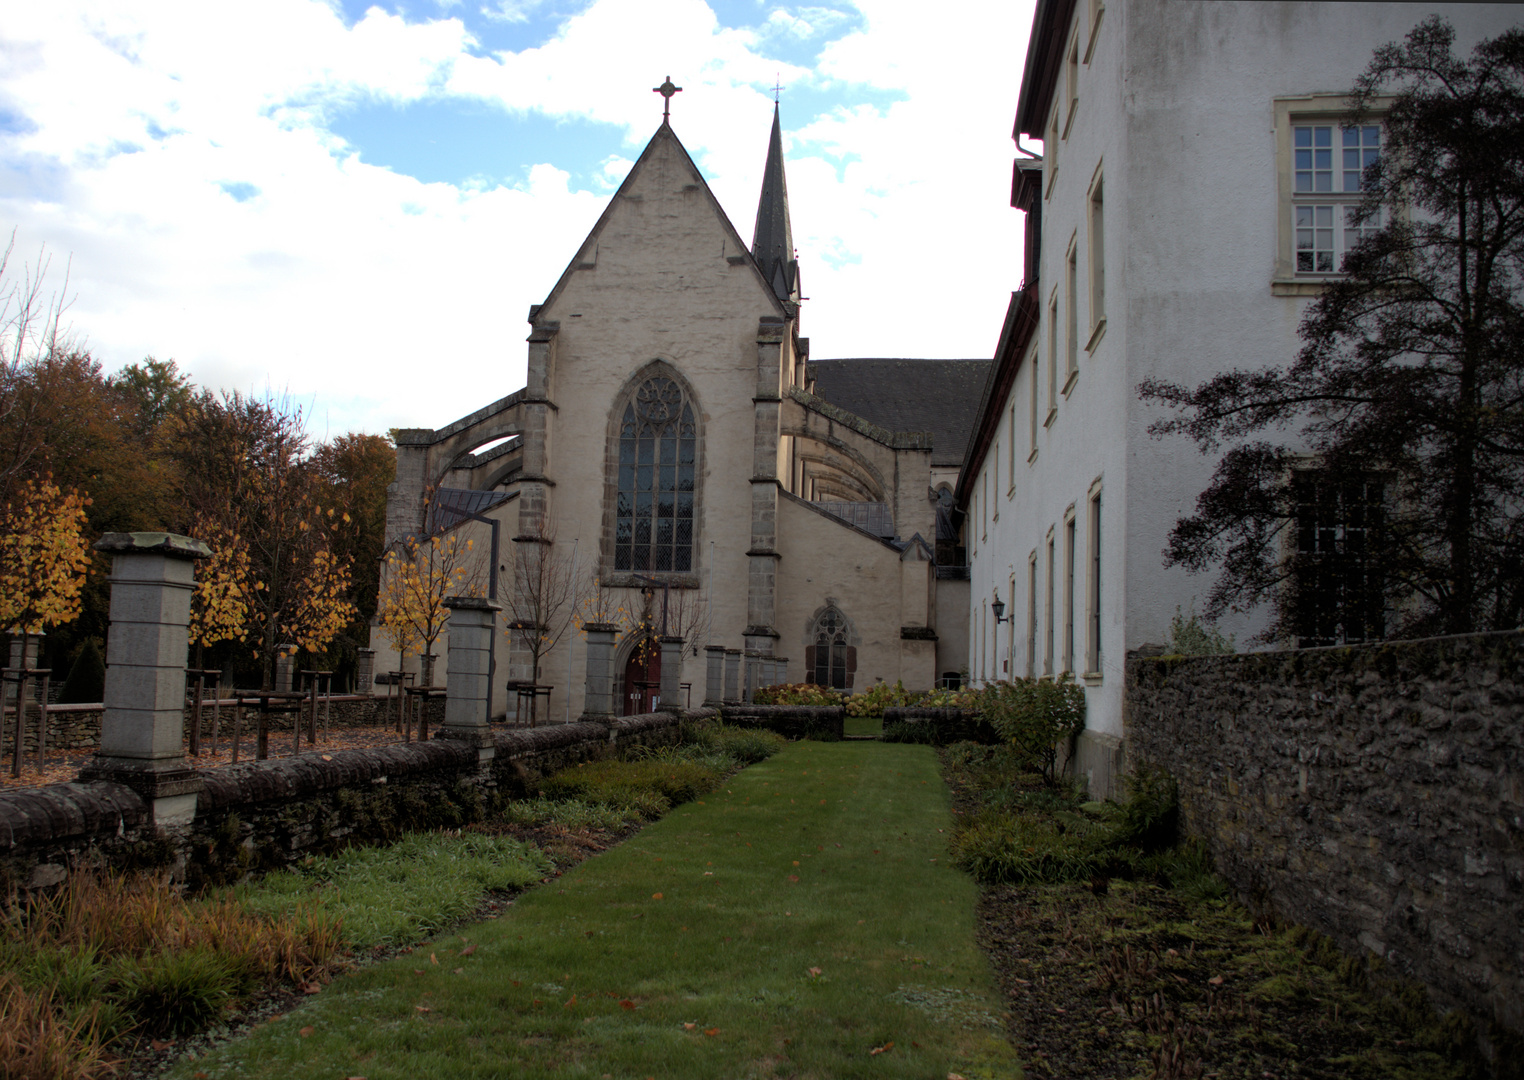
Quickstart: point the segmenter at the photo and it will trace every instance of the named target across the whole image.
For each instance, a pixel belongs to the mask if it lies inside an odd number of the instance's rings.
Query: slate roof
[[[827,401],[893,432],[930,432],[933,437],[932,465],[960,465],[977,417],[978,405],[991,362],[987,359],[856,358],[810,361],[805,378],[815,380],[814,393]]]

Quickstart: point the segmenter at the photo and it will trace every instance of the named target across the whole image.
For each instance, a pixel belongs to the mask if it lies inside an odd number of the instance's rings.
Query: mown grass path
[[[191,1077],[590,1077],[718,1080],[783,1077],[816,1080],[1019,1076],[986,961],[974,942],[975,884],[948,864],[949,799],[930,748],[868,743],[799,743],[736,776],[702,801],[681,807],[621,845],[519,898],[507,914],[336,981],[298,1009],[200,1060],[182,1061],[170,1076]]]

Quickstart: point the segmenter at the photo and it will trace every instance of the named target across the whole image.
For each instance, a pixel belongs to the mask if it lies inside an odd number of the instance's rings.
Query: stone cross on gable
[[[670,103],[672,96],[684,88],[675,86],[668,75],[662,85],[652,90],[662,95],[664,99],[664,107],[663,117],[664,123],[669,122]]]

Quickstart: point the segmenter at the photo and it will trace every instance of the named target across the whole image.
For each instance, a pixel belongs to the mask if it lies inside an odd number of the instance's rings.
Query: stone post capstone
[[[481,764],[490,761],[494,754],[494,744],[489,724],[488,707],[492,644],[501,604],[487,598],[455,596],[445,598],[444,603],[450,610],[447,655],[447,693],[444,723],[435,731],[435,738],[467,741],[477,748]]]
[[[617,624],[603,623],[588,623],[584,625],[587,642],[585,704],[582,719],[599,721],[611,719],[615,716],[614,685],[614,647],[619,628]]]
[[[724,681],[726,650],[723,646],[711,645],[706,647],[706,690],[703,704],[707,708],[719,708],[724,702]]]
[[[194,582],[194,561],[212,554],[206,544],[188,537],[161,532],[107,533],[94,547],[113,556],[100,749],[80,773],[80,780],[110,780],[130,786],[148,800],[154,825],[168,827],[188,825],[195,817],[197,796],[204,786],[201,776],[187,764],[183,748],[189,615]]]

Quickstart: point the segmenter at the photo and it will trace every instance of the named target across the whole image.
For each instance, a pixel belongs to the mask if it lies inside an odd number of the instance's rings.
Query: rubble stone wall
[[[1360,646],[1194,658],[1129,658],[1125,720],[1128,760],[1162,766],[1178,781],[1183,826],[1208,845],[1220,871],[1249,903],[1323,932],[1350,950],[1366,949],[1428,986],[1441,1004],[1461,1005],[1518,1033],[1524,1026],[1524,739],[1524,633],[1508,632]]]

